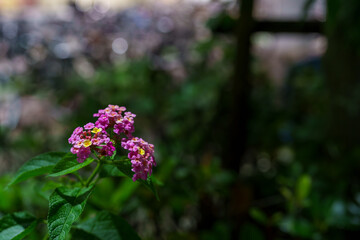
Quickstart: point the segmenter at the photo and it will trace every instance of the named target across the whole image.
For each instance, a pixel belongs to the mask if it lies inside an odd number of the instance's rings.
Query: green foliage
[[[121,171],[117,168],[110,164],[105,164],[102,168],[99,174],[99,175],[101,178],[112,177],[125,177],[128,175],[126,175]]]
[[[94,160],[93,158],[89,158],[84,161],[85,162],[79,163],[75,154],[68,153],[56,164],[52,170],[51,174],[48,176],[52,177],[56,177],[72,173],[92,163]]]
[[[15,176],[9,184],[9,186],[20,182],[25,180],[29,178],[38,176],[51,172],[51,171],[58,161],[65,156],[66,153],[58,152],[51,152],[49,153],[45,153],[35,157],[30,160],[23,165],[18,171]]]
[[[251,208],[249,212],[250,216],[260,223],[262,224],[266,224],[267,222],[267,217],[260,209],[256,208]]]
[[[132,228],[125,220],[118,216],[112,214],[108,212],[103,211],[96,215],[96,217],[88,220],[76,226],[76,228],[83,231],[78,231],[76,235],[75,234],[76,239],[82,239],[83,233],[84,231],[88,235],[90,234],[97,239],[102,240],[109,240],[107,239],[120,240],[126,239],[129,240],[140,240],[140,238],[137,234]]]
[[[86,202],[92,191],[94,186],[92,186],[85,188],[71,188],[71,189],[63,187],[57,188],[49,198],[49,205],[48,224],[49,234],[50,240],[62,240],[66,239],[66,236],[70,230],[72,225],[79,217],[85,208]]]
[[[298,218],[288,217],[287,218],[283,218],[279,225],[280,229],[285,232],[290,234],[291,235],[301,237],[308,238],[312,237],[315,231],[312,225],[308,220],[302,218]]]
[[[33,231],[37,224],[37,219],[25,212],[18,212],[10,214],[9,214],[5,216],[0,219],[0,240],[18,240],[22,239],[28,235]]]
[[[43,185],[42,192],[38,194],[46,198],[46,192],[50,189],[57,187],[49,197],[48,226],[50,240],[63,240],[67,239],[74,223],[80,216],[84,210],[87,202],[98,180],[108,177],[133,177],[130,160],[126,157],[115,157],[115,155],[110,157],[88,158],[83,163],[78,163],[76,155],[69,153],[67,154],[63,153],[53,152],[40,155],[31,159],[22,166],[9,185],[23,181],[29,178],[45,174],[51,177],[62,177],[55,181],[46,181]],[[110,233],[113,239],[140,239],[131,227],[121,218],[106,212],[102,212],[94,218],[89,220],[85,223],[79,225],[77,231],[74,233],[77,239],[106,239]],[[16,213],[6,216],[0,220],[0,239],[20,239],[29,234],[36,224],[38,220],[23,213]],[[86,181],[82,177],[78,171],[85,168],[96,160],[97,165]],[[140,182],[153,192],[158,199],[158,194],[150,178],[146,181],[138,180]],[[75,182],[68,178],[64,178],[61,176],[72,173],[78,178],[79,182]]]
[[[301,202],[308,197],[308,196],[310,192],[311,184],[311,180],[310,176],[306,175],[302,175],[298,180],[296,188],[296,198],[297,198],[299,202]]]

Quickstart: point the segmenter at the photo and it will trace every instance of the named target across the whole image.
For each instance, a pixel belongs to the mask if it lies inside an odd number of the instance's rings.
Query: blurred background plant
[[[234,88],[234,67],[239,69],[239,45],[245,37],[236,27],[251,26],[252,22],[244,23],[245,16],[239,16],[239,4],[234,1],[166,1],[151,2],[103,1],[46,2],[34,1],[0,1],[0,36],[0,214],[24,210],[40,216],[46,216],[47,207],[46,194],[40,202],[37,189],[53,189],[39,181],[32,181],[4,190],[11,175],[22,163],[33,156],[46,151],[69,150],[67,139],[75,127],[91,121],[90,114],[110,104],[125,105],[130,111],[138,113],[136,133],[155,144],[158,164],[154,174],[160,197],[159,203],[146,189],[127,180],[103,179],[89,201],[84,218],[91,216],[93,210],[102,208],[114,211],[128,220],[143,239],[346,239],[358,233],[360,224],[360,205],[359,172],[360,156],[358,123],[359,113],[359,18],[360,2],[340,0],[314,1],[258,0],[254,2],[252,17],[257,21],[273,21],[268,30],[253,32],[250,37],[248,64],[250,69],[249,82],[244,91]],[[242,144],[234,146],[233,132],[237,132],[237,125],[232,124],[238,106],[232,103],[234,96],[246,92],[247,115],[241,115],[246,133],[238,136]],[[299,25],[312,21],[322,27],[317,30],[293,33],[278,33],[274,21],[295,22]],[[235,75],[235,80],[241,82],[247,77]],[[29,239],[38,239],[36,231]]]

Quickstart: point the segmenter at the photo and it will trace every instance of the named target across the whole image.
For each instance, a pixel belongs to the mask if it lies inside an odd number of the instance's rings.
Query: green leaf
[[[297,236],[305,238],[310,238],[314,232],[314,228],[311,223],[307,220],[302,218],[286,217],[279,222],[279,227],[281,231],[288,233],[294,236]]]
[[[148,177],[147,180],[144,180],[140,179],[136,181],[138,181],[144,185],[151,191],[153,192],[157,200],[160,200],[158,194],[158,193],[152,181],[151,177]]]
[[[33,177],[45,174],[51,172],[51,171],[58,161],[64,157],[66,153],[60,152],[52,152],[48,153],[45,153],[37,156],[26,162],[18,171],[15,176],[9,184],[8,186],[15,184],[30,178]]]
[[[282,187],[279,189],[281,193],[284,197],[285,198],[287,199],[285,200],[291,200],[293,197],[293,193],[286,187]]]
[[[77,156],[71,153],[68,153],[56,164],[52,170],[52,173],[48,176],[53,177],[55,177],[65,175],[76,171],[88,165],[94,161],[95,160],[91,158],[87,158],[84,162],[80,163],[77,160]]]
[[[256,220],[260,223],[262,224],[266,224],[267,223],[267,219],[268,219],[264,212],[263,213],[260,209],[256,208],[251,208],[249,212],[250,216]]]
[[[125,161],[123,157],[120,161],[116,161],[115,163],[118,169],[130,178],[132,178],[134,173],[131,169],[131,164],[130,160]],[[159,197],[156,189],[152,181],[151,177],[148,177],[147,180],[138,179],[137,181],[141,183],[147,187],[147,188],[155,194],[157,200],[159,200]]]
[[[79,217],[85,208],[86,202],[94,187],[92,186],[85,188],[78,188],[78,187],[71,189],[63,187],[57,188],[52,194],[49,199],[50,204],[49,207],[48,221],[49,237],[50,240],[61,240],[65,239],[66,235],[70,230],[72,225]]]
[[[100,172],[100,176],[101,178],[112,177],[125,177],[127,176],[116,167],[114,165],[108,164],[104,164]]]
[[[122,181],[117,188],[113,193],[110,199],[110,203],[116,208],[114,209],[122,209],[122,207],[125,203],[133,194],[138,187],[139,187],[140,183],[136,182],[133,182],[132,179],[126,178],[126,181]]]
[[[115,240],[120,240],[124,239],[129,240],[140,240],[140,238],[130,225],[122,218],[104,211],[98,214],[95,218],[87,220],[76,227],[76,228],[80,229],[85,232],[93,235],[97,238],[101,240],[106,240],[110,239]]]
[[[0,220],[0,240],[19,240],[23,238],[32,232],[37,224],[37,219],[25,212],[16,212],[18,213],[14,213],[6,215],[2,218]]]
[[[307,197],[310,192],[311,186],[311,179],[309,175],[303,175],[298,179],[296,189],[296,196],[298,201],[301,202]]]

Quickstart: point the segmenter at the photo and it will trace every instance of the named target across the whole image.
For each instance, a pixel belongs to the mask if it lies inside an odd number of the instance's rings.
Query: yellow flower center
[[[91,132],[94,133],[98,133],[102,131],[102,128],[98,128],[97,127],[93,128]]]
[[[87,147],[91,146],[92,143],[91,140],[86,139],[83,143],[84,148],[85,147]]]
[[[140,153],[138,154],[144,155],[145,154],[145,150],[141,148],[139,148],[138,152]]]

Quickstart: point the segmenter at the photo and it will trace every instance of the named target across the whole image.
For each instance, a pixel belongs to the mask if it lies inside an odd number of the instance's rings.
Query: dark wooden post
[[[236,47],[235,51],[234,72],[230,85],[231,87],[231,93],[229,107],[230,123],[228,127],[228,141],[225,141],[223,149],[224,151],[223,163],[224,167],[231,170],[238,171],[241,165],[241,160],[244,156],[246,150],[248,134],[249,121],[251,114],[250,104],[251,84],[251,57],[250,53],[251,47],[251,37],[253,33],[262,31],[276,33],[282,32],[295,33],[321,33],[323,30],[323,23],[316,21],[258,21],[253,18],[253,8],[255,0],[239,0],[239,17],[235,26]]]
[[[240,16],[237,22],[235,59],[234,64],[234,74],[231,83],[231,104],[230,113],[229,144],[224,148],[226,149],[224,163],[224,167],[236,171],[240,170],[239,169],[241,159],[245,152],[247,141],[249,114],[250,116],[249,98],[251,90],[250,77],[250,55],[251,43],[250,39],[254,26],[254,22],[252,14],[254,1],[252,0],[243,0],[239,2],[239,10]]]
[[[328,0],[326,32],[328,39],[328,47],[325,56],[325,66],[326,82],[329,95],[330,112],[329,121],[328,139],[337,146],[340,154],[334,156],[335,160],[333,166],[335,172],[340,172],[336,169],[340,161],[343,165],[348,164],[359,169],[360,167],[358,157],[351,158],[349,153],[353,152],[359,146],[360,140],[360,112],[359,108],[360,104],[359,92],[360,86],[360,48],[358,44],[360,39],[353,33],[358,33],[358,25],[354,24],[360,22],[360,5],[358,1],[350,1]],[[347,11],[347,14],[342,14]]]

